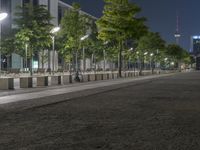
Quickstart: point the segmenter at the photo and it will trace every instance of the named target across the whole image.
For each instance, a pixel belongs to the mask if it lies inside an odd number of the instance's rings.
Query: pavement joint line
[[[110,86],[123,84],[132,82],[137,81],[152,79],[168,76],[175,74],[173,73],[171,74],[155,75],[139,77],[140,78],[130,78],[115,80],[107,80],[95,82],[91,82],[87,84],[77,84],[74,86],[65,87],[61,87],[56,89],[49,89],[37,92],[27,93],[18,94],[14,95],[0,96],[0,105],[2,105],[17,102],[30,100],[47,97],[59,95],[64,94],[81,91],[93,89],[97,88],[108,87]]]

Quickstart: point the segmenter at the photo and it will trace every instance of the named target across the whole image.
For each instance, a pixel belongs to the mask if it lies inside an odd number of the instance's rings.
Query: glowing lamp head
[[[4,20],[8,15],[7,13],[0,13],[0,21]]]
[[[80,38],[81,42],[82,41],[88,38],[90,36],[88,34]]]
[[[49,32],[53,34],[59,31],[60,29],[60,27],[55,27]]]

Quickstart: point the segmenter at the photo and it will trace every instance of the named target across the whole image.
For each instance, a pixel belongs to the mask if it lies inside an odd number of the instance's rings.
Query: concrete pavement
[[[79,92],[63,94],[35,99],[33,102],[46,100],[59,99],[63,99],[63,101],[58,103],[53,103],[28,109],[19,109],[11,111],[4,111],[5,107],[0,108],[0,149],[5,150],[96,150],[200,150],[200,106],[200,72],[192,72],[190,73],[184,73],[176,74],[159,78],[149,79],[131,82],[132,83],[118,84],[99,88],[80,91]],[[23,101],[23,103],[33,103],[30,99],[29,101]],[[16,103],[10,103],[11,107]]]
[[[46,87],[35,88],[25,89],[20,89],[5,91],[0,92],[0,107],[3,108],[10,108],[14,109],[27,108],[44,105],[48,104],[55,103],[65,100],[67,100],[56,96],[66,94],[70,97],[69,94],[72,93],[73,97],[77,97],[80,96],[80,92],[83,92],[83,93],[88,95],[100,92],[101,91],[113,89],[118,88],[123,85],[127,86],[127,83],[131,84],[136,82],[137,81],[145,81],[152,80],[156,79],[160,77],[169,76],[173,74],[163,74],[161,75],[141,76],[142,77],[132,78],[126,78],[111,80],[106,80],[90,82],[82,83],[77,83],[73,84],[56,86]],[[39,101],[36,99],[40,99]]]

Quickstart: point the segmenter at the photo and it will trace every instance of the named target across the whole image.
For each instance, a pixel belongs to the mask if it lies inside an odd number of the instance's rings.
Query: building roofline
[[[62,6],[72,9],[73,7],[70,5],[60,0],[58,2],[58,3],[61,7]],[[84,11],[80,10],[81,13],[86,15],[92,18],[93,19],[97,20],[98,18]]]

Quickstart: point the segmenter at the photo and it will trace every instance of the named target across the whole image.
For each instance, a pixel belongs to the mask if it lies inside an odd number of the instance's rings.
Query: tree
[[[48,10],[47,10],[45,5],[32,5],[32,3],[30,3],[22,7],[18,7],[18,11],[16,13],[16,17],[15,21],[18,28],[17,27],[17,32],[15,36],[18,47],[19,53],[23,53],[25,46],[27,44],[29,49],[30,63],[30,69],[32,75],[32,60],[33,54],[45,49],[49,47],[51,43],[51,35],[50,30],[52,29],[53,25],[50,23],[52,18]]]
[[[16,48],[14,43],[15,41],[12,35],[8,35],[8,36],[2,39],[1,42],[1,54],[4,54],[6,56],[7,60],[7,68],[11,67],[10,60],[11,59],[9,59],[12,53],[15,52],[15,48]]]
[[[76,61],[76,72],[78,68],[77,60],[78,58],[78,53],[80,49],[81,44],[80,46],[81,41],[80,40],[86,33],[88,29],[87,18],[85,15],[80,13],[80,5],[77,3],[73,3],[72,5],[72,9],[65,12],[64,16],[61,21],[61,29],[59,37],[60,37],[61,41],[63,41],[64,42],[60,44],[60,53],[64,56],[65,60],[65,61],[69,61],[69,63],[71,63],[72,53],[75,57],[74,62]]]
[[[165,42],[161,37],[159,34],[159,33],[148,32],[148,33],[140,38],[137,44],[138,44],[136,49],[139,53],[138,54],[141,61],[144,62],[144,57],[148,57],[143,55],[145,54],[144,53],[149,53],[147,54],[145,55],[149,55],[148,59],[149,57],[151,60],[152,61],[156,61],[156,62],[160,61],[160,57],[163,55],[165,48]],[[140,69],[140,73],[141,73],[144,66],[144,65],[145,64],[141,65]],[[155,67],[152,67],[152,73],[154,68]]]
[[[98,34],[99,39],[103,40],[104,41],[115,41],[118,43],[119,63],[119,67],[118,65],[119,71],[118,69],[120,78],[121,76],[122,53],[124,42],[128,39],[132,38],[136,38],[136,39],[146,31],[146,28],[143,23],[144,22],[144,18],[135,18],[136,14],[140,11],[140,8],[134,4],[128,2],[128,0],[105,0],[105,4],[104,8],[103,15],[97,22],[97,23],[99,30],[99,36]]]
[[[167,51],[166,53],[177,61],[178,64],[178,68],[180,72],[181,70],[181,64],[184,60],[185,58],[187,62],[187,57],[189,57],[189,55],[187,51],[182,48],[178,45],[174,44],[169,44],[167,47]]]

